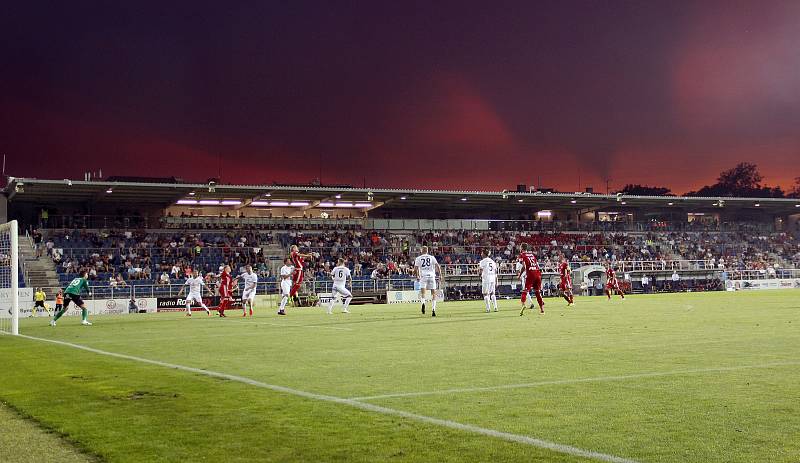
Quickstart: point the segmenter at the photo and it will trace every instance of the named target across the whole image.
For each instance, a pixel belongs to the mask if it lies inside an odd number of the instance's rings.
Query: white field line
[[[362,402],[356,400],[314,393],[262,382],[250,378],[159,361],[123,354],[105,351],[78,344],[24,335],[19,336],[23,338],[65,346],[97,354],[183,371],[216,378],[220,378],[274,391],[310,399],[340,404],[367,411],[385,415],[395,416],[419,422],[477,434],[544,449],[564,454],[612,463],[638,463],[634,460],[584,449],[523,435],[515,434],[458,422],[413,413]]]
[[[550,380],[535,382],[478,387],[445,389],[431,391],[403,392],[369,396],[351,397],[351,399],[360,401],[393,398],[452,394],[527,388],[550,385],[556,385],[573,384],[590,382],[621,381],[633,379],[670,376],[709,373],[735,371],[749,369],[768,368],[772,367],[800,365],[800,361],[790,361],[738,366],[680,370],[661,372],[642,373],[623,375],[580,378],[557,380]]]

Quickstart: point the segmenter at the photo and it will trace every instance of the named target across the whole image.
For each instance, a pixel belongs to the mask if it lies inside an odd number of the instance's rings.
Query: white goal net
[[[19,334],[19,267],[18,226],[17,221],[0,224],[0,332],[8,334]]]

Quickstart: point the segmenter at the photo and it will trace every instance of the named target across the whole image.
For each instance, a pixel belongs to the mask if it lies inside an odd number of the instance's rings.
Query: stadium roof
[[[269,201],[307,202],[311,208],[336,202],[371,203],[370,207],[466,209],[486,208],[505,211],[514,210],[524,211],[554,209],[594,210],[612,207],[643,208],[670,208],[706,210],[723,207],[727,208],[760,210],[773,214],[792,214],[800,212],[800,199],[610,195],[582,193],[555,193],[500,191],[427,190],[411,189],[275,185],[251,185],[188,183],[163,183],[112,181],[54,180],[11,177],[4,191],[10,201],[39,204],[80,203],[135,205],[154,207],[167,207],[182,201],[240,201],[242,205],[264,205]]]

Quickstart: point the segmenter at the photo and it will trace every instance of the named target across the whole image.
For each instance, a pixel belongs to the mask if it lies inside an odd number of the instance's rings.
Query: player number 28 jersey
[[[435,269],[437,264],[436,258],[428,254],[422,254],[416,258],[414,263],[415,267],[419,268],[419,272],[421,277],[435,277],[436,271]]]

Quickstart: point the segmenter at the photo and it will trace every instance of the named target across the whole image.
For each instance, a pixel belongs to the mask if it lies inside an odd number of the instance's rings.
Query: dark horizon
[[[767,185],[789,189],[800,174],[800,28],[800,2],[667,2],[596,4],[581,2],[512,2],[492,6],[460,2],[410,3],[371,2],[337,5],[312,2],[224,6],[202,1],[164,6],[158,3],[54,5],[15,4],[0,21],[5,70],[0,75],[0,153],[7,156],[6,173],[17,176],[81,179],[85,171],[103,170],[104,175],[178,176],[192,182],[220,176],[225,183],[306,183],[318,177],[325,183],[392,187],[481,190],[511,189],[521,183],[570,192],[592,186],[597,193],[632,183],[668,187],[678,195],[713,183],[719,173],[741,162],[757,163]]]

